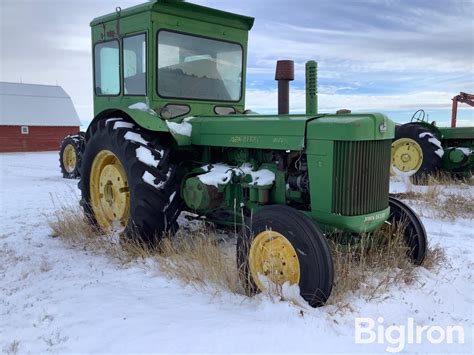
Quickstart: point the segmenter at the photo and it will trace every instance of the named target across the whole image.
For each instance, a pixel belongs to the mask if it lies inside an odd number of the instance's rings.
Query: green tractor
[[[439,172],[448,172],[455,177],[470,178],[474,170],[474,127],[456,127],[457,103],[462,102],[474,107],[474,95],[461,92],[453,98],[452,116],[451,127],[437,127],[435,122],[430,123],[424,110],[420,109],[413,114],[410,123],[396,126],[395,137],[392,147],[392,157],[391,174],[396,175],[407,176],[411,178],[414,183],[421,183],[426,182],[426,178]]]
[[[254,23],[252,18],[178,1],[157,0],[94,19],[91,24],[92,31],[95,117],[87,130],[80,162],[81,203],[89,220],[104,231],[119,230],[122,238],[138,238],[143,243],[156,245],[165,232],[170,236],[178,229],[177,218],[182,211],[188,211],[218,225],[240,225],[236,254],[243,285],[250,295],[265,290],[272,284],[298,285],[302,296],[312,306],[323,305],[330,295],[334,276],[332,257],[326,238],[336,232],[356,238],[361,238],[388,225],[404,224],[403,233],[409,256],[416,265],[422,263],[427,251],[426,233],[420,220],[408,206],[389,196],[389,176],[391,143],[394,136],[394,123],[381,113],[351,114],[343,111],[338,114],[324,114],[317,111],[317,64],[310,60],[306,65],[306,114],[292,115],[288,113],[289,81],[294,80],[293,61],[278,61],[276,71],[279,90],[278,115],[259,115],[245,108],[245,90],[248,34]]]

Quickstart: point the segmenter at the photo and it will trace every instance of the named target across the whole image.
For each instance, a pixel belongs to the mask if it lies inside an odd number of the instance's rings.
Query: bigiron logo
[[[406,344],[421,344],[425,343],[438,344],[451,344],[455,343],[460,344],[464,344],[464,328],[459,325],[451,325],[442,327],[438,325],[416,325],[413,318],[408,318],[406,324],[385,326],[383,317],[377,317],[377,323],[371,318],[355,318],[355,331],[354,335],[356,344],[387,344],[385,351],[395,353],[403,351]]]

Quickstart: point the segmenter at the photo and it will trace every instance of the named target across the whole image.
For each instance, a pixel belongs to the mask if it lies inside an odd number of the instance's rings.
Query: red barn
[[[79,132],[80,122],[78,116],[71,99],[67,93],[59,86],[15,83],[0,82],[0,152],[23,152],[58,150],[62,139],[67,135]]]

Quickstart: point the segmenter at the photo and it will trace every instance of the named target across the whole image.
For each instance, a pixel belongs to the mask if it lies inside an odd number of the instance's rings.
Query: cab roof
[[[115,20],[119,18],[123,18],[145,12],[154,12],[183,17],[226,26],[249,31],[254,24],[254,18],[214,9],[178,0],[156,0],[121,10],[102,16],[96,18],[89,24],[92,26]]]

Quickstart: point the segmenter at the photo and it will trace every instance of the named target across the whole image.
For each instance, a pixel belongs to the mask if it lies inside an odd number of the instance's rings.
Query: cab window
[[[240,101],[242,86],[242,65],[243,51],[240,44],[226,41],[201,37],[193,35],[161,30],[158,34],[158,76],[157,81],[158,93],[161,97],[221,101]]]
[[[119,56],[119,42],[115,40],[96,44],[94,48],[94,65],[95,91],[96,95],[118,95],[120,91]]]
[[[124,95],[146,95],[146,38],[145,34],[140,34],[138,35],[131,36],[123,38],[123,61]]]

